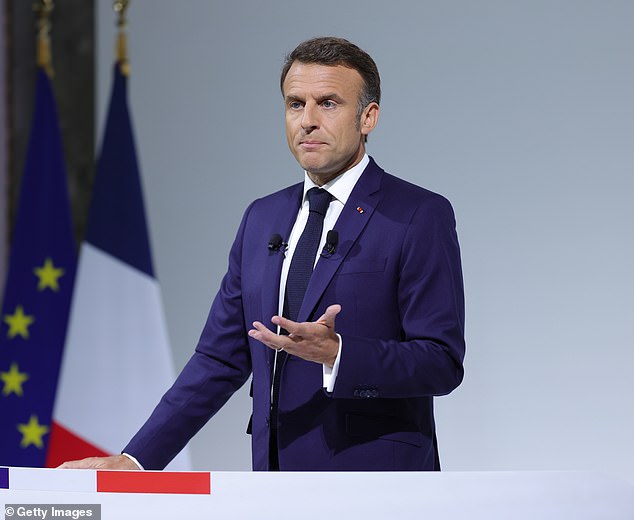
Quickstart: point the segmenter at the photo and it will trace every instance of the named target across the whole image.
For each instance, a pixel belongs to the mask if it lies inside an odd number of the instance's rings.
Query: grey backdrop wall
[[[333,33],[355,41],[375,58],[382,74],[384,93],[380,125],[370,138],[369,151],[387,170],[447,196],[455,205],[462,248],[467,299],[467,354],[465,383],[454,393],[436,401],[442,463],[447,470],[593,469],[634,479],[634,379],[631,374],[634,363],[634,245],[632,239],[634,177],[634,66],[633,2],[616,0],[504,1],[340,1],[303,2],[134,0],[129,13],[132,72],[130,94],[158,276],[161,281],[176,367],[181,368],[193,349],[226,265],[227,253],[243,210],[252,199],[299,180],[302,175],[286,147],[278,76],[284,54],[305,38]],[[191,443],[196,469],[241,470],[250,468],[249,439],[245,434],[250,402],[244,387]],[[109,1],[98,2],[98,115],[100,136],[110,85],[114,23]]]
[[[8,251],[7,234],[8,234],[7,223],[8,219],[7,198],[7,187],[8,169],[9,167],[7,154],[8,146],[8,123],[6,95],[6,50],[4,45],[6,32],[5,20],[6,18],[4,2],[0,2],[0,39],[3,43],[2,50],[0,53],[0,216],[0,294],[4,294],[5,277]]]

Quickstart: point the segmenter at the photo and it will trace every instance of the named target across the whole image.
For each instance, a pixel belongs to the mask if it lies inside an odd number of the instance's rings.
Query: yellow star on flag
[[[13,315],[8,314],[4,316],[4,322],[10,326],[7,334],[7,338],[11,339],[18,335],[22,336],[25,340],[29,338],[29,333],[28,328],[35,320],[34,316],[25,315],[22,306],[18,305]]]
[[[30,419],[28,424],[18,424],[17,428],[22,434],[21,447],[25,448],[31,445],[34,445],[38,448],[43,448],[43,444],[42,437],[49,432],[49,426],[40,425],[37,415],[31,415]]]
[[[37,288],[39,292],[49,288],[54,291],[59,291],[59,278],[65,274],[64,269],[55,267],[51,258],[46,258],[43,266],[34,268],[34,272],[39,280]]]
[[[0,372],[0,378],[4,383],[4,387],[1,393],[5,396],[14,393],[19,396],[23,396],[23,391],[22,387],[23,383],[29,379],[28,374],[20,372],[17,363],[12,363],[8,372]]]

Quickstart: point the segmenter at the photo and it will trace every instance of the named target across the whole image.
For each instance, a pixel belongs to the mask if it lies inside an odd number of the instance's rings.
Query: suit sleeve
[[[399,333],[391,338],[373,338],[342,333],[342,348],[339,370],[332,397],[337,398],[401,398],[444,395],[456,388],[462,380],[465,348],[464,335],[464,296],[460,254],[453,211],[447,199],[438,196],[432,202],[419,206],[412,216],[403,235],[397,278],[394,282],[400,327]],[[371,319],[380,320],[385,311],[378,302],[376,314]]]
[[[135,457],[145,469],[163,469],[183,448],[195,433],[222,407],[232,394],[244,384],[251,372],[251,362],[242,307],[241,276],[242,239],[250,207],[245,214],[230,252],[228,270],[223,279],[219,290],[213,302],[204,328],[194,353],[170,389],[166,392],[149,418],[123,451]]]

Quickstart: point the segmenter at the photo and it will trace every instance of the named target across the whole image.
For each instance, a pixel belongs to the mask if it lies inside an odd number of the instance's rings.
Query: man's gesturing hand
[[[341,310],[341,306],[337,304],[328,307],[325,312],[317,321],[298,323],[279,316],[274,316],[271,321],[276,325],[288,331],[289,335],[279,335],[271,331],[258,321],[253,323],[254,328],[249,331],[249,335],[274,350],[284,349],[287,353],[304,359],[332,367],[336,359],[339,348],[339,339],[335,331],[335,317]]]

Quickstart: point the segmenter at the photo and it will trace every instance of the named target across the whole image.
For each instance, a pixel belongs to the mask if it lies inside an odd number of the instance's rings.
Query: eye
[[[331,109],[336,107],[336,103],[334,101],[330,100],[326,100],[322,102],[322,107],[326,109]]]
[[[301,108],[302,106],[302,104],[298,101],[291,101],[288,103],[288,107],[292,110],[297,110]]]

